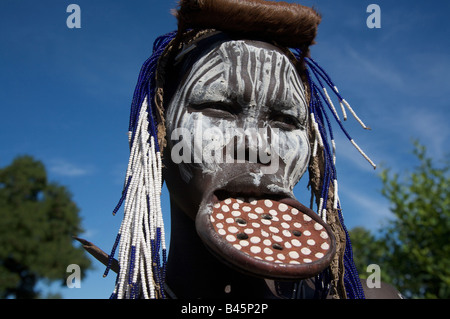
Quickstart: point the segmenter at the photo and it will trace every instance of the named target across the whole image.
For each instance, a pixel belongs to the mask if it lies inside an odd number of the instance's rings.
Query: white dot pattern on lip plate
[[[331,241],[325,228],[310,217],[297,209],[274,200],[264,199],[228,198],[214,204],[210,219],[217,233],[235,248],[259,260],[276,263],[289,264],[307,264],[323,258],[330,249]]]

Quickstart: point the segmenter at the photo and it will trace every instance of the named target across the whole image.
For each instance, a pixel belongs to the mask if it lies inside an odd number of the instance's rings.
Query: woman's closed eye
[[[303,128],[303,126],[299,119],[291,115],[280,113],[275,113],[270,116],[270,120],[272,124],[273,125],[281,129],[288,130],[292,130],[299,129]]]
[[[231,104],[220,102],[206,102],[208,103],[194,104],[190,104],[187,109],[191,112],[200,112],[208,116],[212,117],[225,118],[234,119],[239,111],[233,104]]]

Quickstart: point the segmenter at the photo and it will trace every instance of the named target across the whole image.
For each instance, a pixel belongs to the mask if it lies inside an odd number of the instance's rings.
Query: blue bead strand
[[[314,60],[307,58],[306,61],[310,71],[309,73],[307,70],[308,80],[311,90],[311,98],[310,105],[311,111],[315,115],[322,138],[324,146],[325,166],[322,193],[325,202],[329,192],[325,192],[329,187],[330,180],[337,179],[334,164],[330,158],[330,153],[328,143],[326,143],[326,136],[323,125],[323,117],[326,120],[330,135],[333,140],[332,131],[330,122],[321,102],[322,99],[330,110],[339,126],[348,139],[352,141],[351,137],[343,126],[341,122],[331,108],[331,106],[326,98],[311,78],[310,72],[313,73],[320,86],[324,87],[320,79],[321,78],[328,84],[341,102],[343,100],[342,96],[337,91],[334,84],[326,73]],[[346,235],[346,245],[344,253],[344,284],[346,288],[347,297],[352,299],[357,298],[364,299],[364,293],[360,282],[358,273],[354,264],[350,239],[344,224],[342,213],[339,203],[338,205],[338,214],[340,222]]]
[[[116,239],[110,254],[108,257],[108,260],[106,269],[103,275],[103,277],[106,277],[108,274],[112,264],[112,261],[114,257],[116,249],[120,241],[121,235],[121,233],[118,233],[117,237],[116,235]]]
[[[112,214],[115,216],[118,210],[119,210],[123,203],[126,198],[127,193],[132,177],[133,176],[129,176],[126,184],[122,192],[122,195],[118,203],[114,209]]]
[[[133,244],[131,247],[129,266],[128,279],[128,284],[131,285],[132,283],[132,278],[134,270],[136,248]]]

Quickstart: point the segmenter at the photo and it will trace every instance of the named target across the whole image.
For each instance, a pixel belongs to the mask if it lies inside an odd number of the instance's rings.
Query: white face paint
[[[184,160],[178,165],[183,179],[188,183],[198,169],[205,175],[214,175],[228,165],[234,165],[238,177],[241,165],[227,162],[227,151],[221,161],[216,159],[218,155],[236,140],[243,141],[247,134],[249,154],[255,153],[270,155],[271,165],[252,165],[252,171],[248,173],[252,176],[254,185],[258,186],[265,177],[270,183],[266,183],[266,188],[272,191],[290,193],[307,168],[309,156],[309,146],[306,129],[307,115],[307,106],[303,84],[290,60],[276,48],[265,43],[250,41],[226,41],[221,43],[193,64],[184,81],[183,80],[168,106],[166,115],[167,135],[173,155],[179,154],[180,145],[184,147]],[[262,140],[269,140],[271,148],[261,147]],[[211,148],[217,151],[212,158]],[[185,153],[190,150],[194,156]]]

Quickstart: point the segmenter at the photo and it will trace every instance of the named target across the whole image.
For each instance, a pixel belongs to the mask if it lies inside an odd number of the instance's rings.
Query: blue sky
[[[0,140],[0,167],[6,166],[18,155],[29,154],[42,161],[48,170],[49,179],[68,187],[79,207],[85,232],[82,236],[109,252],[121,221],[121,213],[114,217],[110,214],[120,196],[128,157],[127,130],[130,103],[141,65],[151,53],[153,41],[157,36],[175,29],[177,25],[169,10],[175,6],[174,0],[56,1],[0,0]],[[449,152],[450,81],[449,0],[426,1],[388,0],[355,1],[305,0],[302,4],[315,7],[323,16],[316,44],[312,49],[312,57],[325,68],[347,100],[372,131],[364,131],[351,117],[345,124],[352,137],[376,163],[397,172],[412,168],[416,163],[411,153],[413,138],[428,146],[429,156],[441,158]],[[390,218],[389,204],[380,194],[379,168],[375,172],[336,128],[337,160],[340,196],[347,228],[361,226],[376,231]],[[115,276],[101,277],[105,267],[94,261],[96,268],[84,277],[80,289],[52,287],[52,291],[59,291],[66,298],[108,298],[113,288]],[[369,29],[366,24],[367,6],[373,2],[381,7],[381,29]],[[81,29],[68,29],[66,7],[73,2],[81,7]],[[294,193],[305,202],[309,202],[309,193],[301,186]],[[166,192],[163,196],[163,211],[169,212]]]

